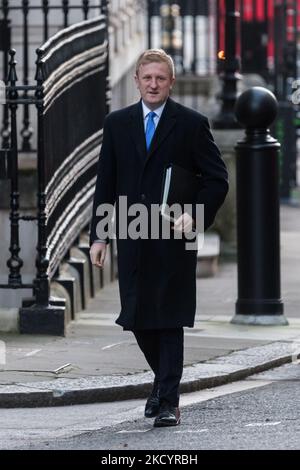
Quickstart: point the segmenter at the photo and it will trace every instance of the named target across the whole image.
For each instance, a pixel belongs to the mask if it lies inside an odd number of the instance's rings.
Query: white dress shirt
[[[156,115],[155,115],[154,119],[155,129],[156,129],[166,103],[165,101],[159,108],[153,110],[149,109],[143,101],[142,99],[142,103],[144,122],[144,129],[146,133],[146,128],[149,117],[149,113],[152,111],[154,111]]]

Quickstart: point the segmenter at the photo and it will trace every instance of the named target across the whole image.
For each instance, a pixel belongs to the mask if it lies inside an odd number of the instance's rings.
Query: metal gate
[[[59,267],[61,261],[76,238],[89,223],[96,175],[96,167],[102,139],[103,123],[109,104],[107,15],[105,11],[99,17],[76,24],[61,31],[47,41],[37,52],[35,85],[18,85],[14,50],[10,50],[7,87],[7,121],[8,137],[0,151],[0,179],[9,179],[11,184],[10,211],[11,234],[10,239],[10,258],[7,263],[9,269],[8,282],[0,287],[18,289],[33,288],[34,303],[20,310],[20,332],[64,334],[65,320],[63,307],[49,304],[49,286]],[[34,107],[37,115],[37,207],[36,214],[32,216],[19,215],[18,158],[18,134],[17,113],[25,107]],[[23,283],[21,274],[23,262],[20,256],[19,225],[20,220],[37,223],[36,275],[32,283]]]

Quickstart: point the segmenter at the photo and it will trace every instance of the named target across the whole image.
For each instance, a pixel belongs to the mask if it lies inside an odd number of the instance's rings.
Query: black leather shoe
[[[180,411],[178,407],[175,407],[170,404],[165,402],[161,404],[158,415],[155,419],[154,423],[154,427],[176,426],[180,424]]]
[[[160,405],[159,402],[159,388],[158,383],[154,382],[153,390],[152,390],[151,394],[147,400],[145,407],[145,417],[150,418],[152,418],[158,415]]]

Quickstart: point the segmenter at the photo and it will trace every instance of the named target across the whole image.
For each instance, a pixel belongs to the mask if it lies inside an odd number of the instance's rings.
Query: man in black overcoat
[[[132,106],[110,113],[105,120],[102,146],[99,161],[90,237],[90,254],[92,263],[101,268],[104,262],[109,239],[97,230],[105,215],[96,210],[104,204],[116,205],[116,215],[120,206],[120,196],[127,196],[127,207],[140,202],[150,211],[152,204],[160,204],[164,171],[167,164],[172,163],[201,176],[201,186],[195,204],[204,204],[204,230],[210,226],[228,191],[228,177],[226,168],[211,134],[206,117],[173,101],[169,96],[175,79],[174,65],[170,56],[160,49],[153,49],[144,52],[137,61],[135,80],[142,99]],[[125,329],[133,331],[139,346],[154,373],[154,383],[152,392],[146,403],[145,417],[155,417],[154,426],[172,426],[180,423],[179,400],[179,388],[183,367],[183,327],[193,327],[196,307],[196,273],[197,249],[187,250],[185,237],[196,224],[196,211],[181,214],[170,232],[182,232],[184,237],[128,237],[120,236],[117,229],[118,270],[121,312],[116,322]]]

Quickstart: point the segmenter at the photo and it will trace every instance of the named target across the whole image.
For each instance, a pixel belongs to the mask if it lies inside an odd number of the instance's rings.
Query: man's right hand
[[[102,268],[103,268],[104,263],[106,255],[107,245],[105,242],[94,242],[91,246],[90,251],[90,255],[91,263],[97,267]]]

